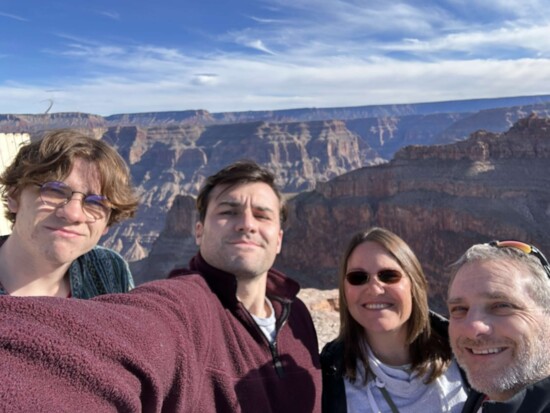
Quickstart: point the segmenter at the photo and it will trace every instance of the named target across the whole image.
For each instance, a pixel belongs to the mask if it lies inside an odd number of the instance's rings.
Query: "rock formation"
[[[443,146],[420,147],[416,146],[402,149],[390,163],[381,166],[365,167],[317,185],[316,190],[298,195],[291,202],[291,227],[287,230],[279,264],[307,285],[319,287],[334,287],[336,270],[342,246],[353,233],[375,225],[385,227],[397,233],[407,241],[419,257],[429,278],[432,289],[431,298],[435,308],[442,309],[447,283],[445,268],[473,243],[510,238],[534,243],[545,251],[550,251],[550,177],[547,172],[550,165],[550,119],[531,117],[519,121],[505,134],[494,134],[481,131],[472,135],[468,140]]]
[[[364,146],[360,153],[358,136],[350,132],[342,121],[318,121],[306,123],[272,123],[260,122],[241,124],[207,126],[191,124],[144,128],[136,126],[125,126],[109,127],[102,138],[114,145],[130,166],[133,179],[139,190],[141,202],[136,219],[115,226],[103,240],[105,245],[116,247],[130,262],[142,259],[141,252],[150,250],[163,226],[167,212],[178,195],[195,195],[206,177],[229,163],[243,158],[254,159],[271,169],[278,176],[278,183],[287,193],[313,189],[317,182],[326,181],[345,172],[356,169],[376,160],[376,154]]]
[[[330,108],[292,109],[288,110],[215,113],[199,110],[112,115],[106,117],[80,113],[58,113],[34,115],[0,115],[0,132],[33,133],[33,139],[45,130],[64,127],[77,128],[114,144],[129,164],[143,204],[135,219],[112,228],[102,242],[118,250],[130,261],[140,261],[148,255],[166,220],[166,215],[178,196],[195,195],[206,176],[238,158],[251,158],[266,165],[277,174],[279,183],[285,192],[292,194],[315,189],[317,185],[361,167],[382,163],[392,158],[399,149],[407,145],[431,145],[463,140],[473,131],[480,129],[496,132],[507,131],[516,120],[531,113],[548,116],[550,109],[550,95],[417,104]],[[389,171],[395,171],[400,162],[408,162],[414,157],[422,157],[422,150],[398,153]],[[359,217],[366,219],[369,212],[361,209]],[[481,157],[484,148],[472,148]],[[303,195],[314,200],[320,193]],[[369,187],[380,185],[374,182]]]
[[[325,182],[318,182],[315,190],[301,193],[289,200],[290,218],[285,233],[283,249],[275,264],[306,286],[320,289],[335,288],[338,261],[344,246],[353,233],[376,225],[385,227],[395,232],[407,241],[420,258],[431,285],[430,303],[436,310],[444,311],[444,299],[447,283],[446,266],[459,257],[471,244],[496,239],[514,238],[533,243],[544,251],[550,251],[550,176],[547,172],[550,166],[550,119],[533,117],[520,120],[507,133],[497,134],[479,131],[466,140],[452,144],[426,147],[410,146],[399,151],[390,163],[361,168]],[[168,224],[153,248],[148,265],[152,268],[159,266],[186,262],[196,249],[171,249],[172,258],[157,251],[157,247],[176,238],[182,245],[193,237],[189,233],[193,205],[187,201],[170,215],[170,222],[185,221],[186,231],[173,233],[174,224]]]

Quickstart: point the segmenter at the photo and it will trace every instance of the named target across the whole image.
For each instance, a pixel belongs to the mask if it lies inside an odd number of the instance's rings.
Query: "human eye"
[[[498,301],[500,302],[495,302],[490,305],[490,307],[491,311],[497,314],[507,314],[513,311],[517,308],[513,303],[507,302],[502,302]]]
[[[253,209],[253,214],[256,219],[261,220],[269,221],[273,220],[273,215],[274,215],[272,210],[268,208],[263,208],[260,207]]]
[[[448,307],[449,311],[450,317],[456,319],[464,317],[467,313],[468,312],[468,308],[466,306],[462,305],[451,305]]]
[[[227,216],[236,215],[236,212],[234,210],[228,209],[223,209],[218,212],[219,215],[225,215]]]
[[[61,182],[54,181],[52,182],[46,182],[40,186],[40,197],[43,202],[48,205],[55,206],[63,205],[71,197],[72,191],[68,186]]]
[[[255,218],[261,220],[271,220],[271,218],[268,214],[260,212],[254,214]]]
[[[70,198],[72,190],[65,184],[61,182],[53,181],[55,182],[47,182],[41,186],[41,193],[48,195],[52,197],[60,198]]]

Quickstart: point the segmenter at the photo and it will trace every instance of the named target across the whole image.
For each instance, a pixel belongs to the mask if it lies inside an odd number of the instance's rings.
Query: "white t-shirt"
[[[270,301],[266,296],[265,300],[270,310],[270,316],[266,318],[262,318],[251,314],[254,320],[260,328],[263,333],[267,338],[270,343],[274,342],[276,334],[276,322],[275,313],[274,309]]]

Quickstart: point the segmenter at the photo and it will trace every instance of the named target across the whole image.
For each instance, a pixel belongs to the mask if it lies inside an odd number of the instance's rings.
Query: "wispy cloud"
[[[285,20],[279,19],[268,18],[264,18],[253,16],[249,16],[250,19],[256,22],[266,24],[279,24],[286,23]]]
[[[5,17],[11,19],[25,22],[29,22],[30,20],[24,17],[8,13],[2,12],[0,10],[0,15],[1,17]]]
[[[113,20],[120,20],[120,15],[118,12],[112,11],[98,11],[97,13]]]
[[[193,75],[192,82],[193,84],[201,86],[203,85],[214,86],[218,84],[219,77],[217,74],[207,73],[198,73]]]
[[[546,26],[539,26],[521,27],[515,26],[503,27],[492,30],[455,33],[425,40],[413,39],[403,39],[398,42],[391,42],[377,45],[377,48],[382,51],[400,51],[426,53],[436,56],[441,52],[448,53],[460,52],[475,56],[482,54],[487,55],[490,51],[494,57],[498,57],[500,50],[520,50],[531,51],[534,56],[550,53],[550,45],[546,39],[550,34],[550,24]]]
[[[258,39],[255,40],[245,41],[244,40],[243,44],[248,47],[269,54],[274,55],[276,54],[265,46],[262,40]]]
[[[542,0],[525,0],[520,9],[510,0],[499,0],[473,4],[467,0],[372,1],[342,0],[258,0],[261,8],[241,15],[240,25],[230,25],[222,32],[199,27],[185,27],[188,33],[206,33],[199,37],[205,44],[178,43],[172,36],[165,44],[145,40],[107,41],[95,36],[80,34],[57,33],[57,41],[48,45],[47,54],[58,62],[68,62],[80,69],[35,81],[0,82],[0,113],[18,113],[30,108],[40,114],[47,99],[53,99],[55,111],[80,111],[107,115],[115,113],[164,110],[205,109],[212,111],[276,109],[303,107],[325,107],[401,103],[550,93],[550,44],[546,41],[550,32],[550,11],[545,8]]]
[[[118,69],[117,74],[105,75],[90,73],[84,78],[63,78],[51,81],[42,87],[20,85],[0,86],[0,93],[11,109],[7,113],[15,113],[17,107],[27,107],[34,102],[36,107],[42,108],[44,99],[54,99],[56,111],[81,111],[106,115],[115,113],[156,110],[206,109],[211,111],[275,109],[298,107],[321,107],[400,103],[549,93],[539,85],[550,84],[550,74],[546,69],[550,63],[548,59],[493,60],[483,59],[436,62],[406,62],[388,58],[365,60],[352,57],[339,57],[328,60],[303,62],[298,66],[291,60],[254,59],[244,56],[238,57],[222,54],[208,59],[184,56],[169,50],[142,47],[137,49],[111,48],[118,53],[102,56],[102,63]],[[98,51],[87,56],[91,59],[102,54]],[[0,112],[7,110],[0,101]],[[48,88],[62,91],[47,92]]]

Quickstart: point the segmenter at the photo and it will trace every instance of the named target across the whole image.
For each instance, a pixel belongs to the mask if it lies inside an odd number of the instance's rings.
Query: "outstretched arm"
[[[188,283],[185,276],[144,285],[127,294],[108,295],[89,300],[45,298],[0,297],[0,381],[2,389],[0,393],[0,411],[162,411],[192,411],[194,396],[200,393],[195,387],[200,383],[201,362],[206,356],[203,344],[208,340],[199,326],[209,312],[201,283]]]

